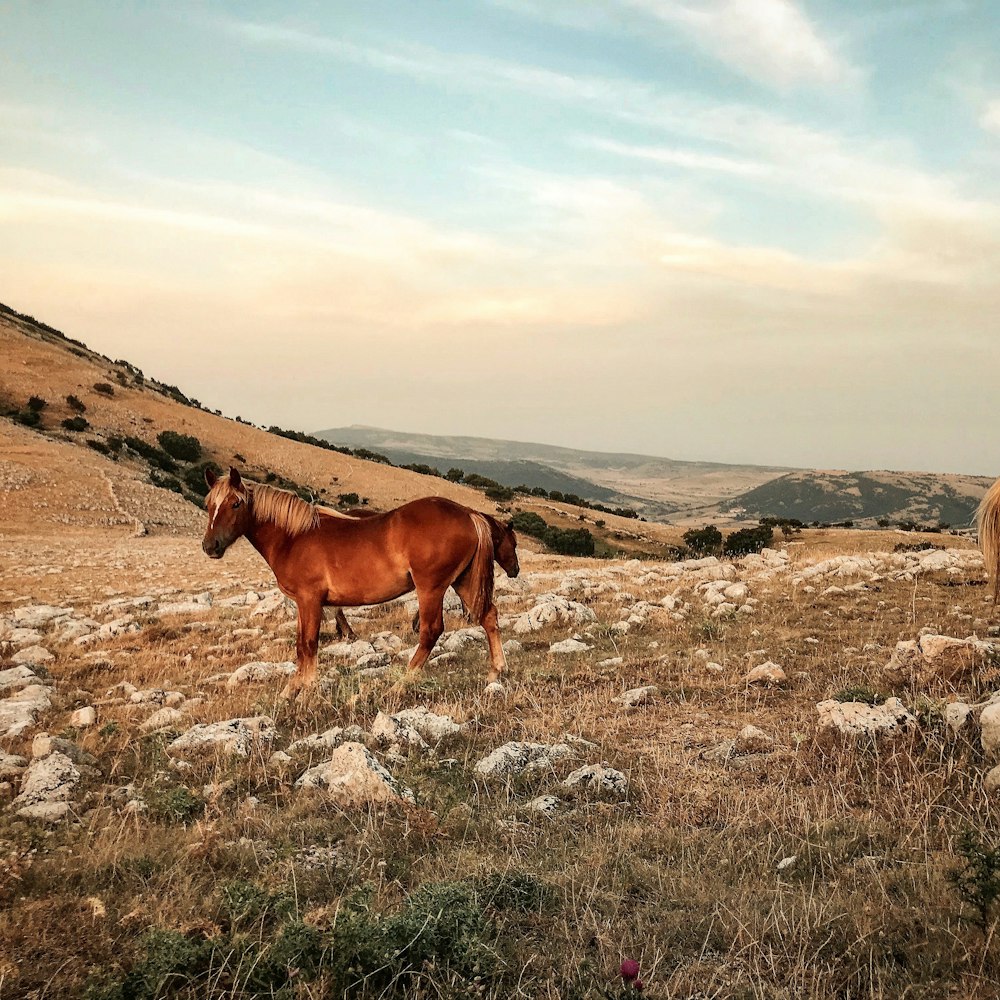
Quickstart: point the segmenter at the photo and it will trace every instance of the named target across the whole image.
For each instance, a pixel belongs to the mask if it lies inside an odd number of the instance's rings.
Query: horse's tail
[[[494,546],[492,532],[487,518],[479,512],[469,511],[477,534],[477,545],[467,572],[471,574],[472,593],[468,611],[473,622],[479,624],[493,602],[494,576],[493,564],[494,560]]]
[[[983,554],[987,573],[991,587],[994,606],[1000,596],[1000,479],[998,479],[987,492],[977,510],[977,524],[979,545]]]

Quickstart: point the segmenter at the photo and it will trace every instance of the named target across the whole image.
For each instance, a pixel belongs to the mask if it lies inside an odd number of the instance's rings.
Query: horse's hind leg
[[[438,587],[425,591],[417,590],[419,606],[419,636],[418,645],[411,658],[407,667],[407,675],[411,676],[421,669],[428,658],[436,642],[444,631],[443,616],[443,598],[446,587]]]
[[[337,637],[343,639],[345,638],[351,642],[356,641],[357,637],[345,615],[341,608],[337,608],[335,614]]]
[[[282,692],[282,697],[291,698],[301,689],[310,687],[316,683],[319,633],[322,616],[322,602],[320,598],[309,598],[296,599],[298,613],[296,655],[297,653],[297,668]]]
[[[478,624],[482,626],[486,633],[489,646],[491,668],[487,678],[487,684],[499,681],[506,667],[506,661],[498,626],[498,613],[495,605],[491,603],[484,613]],[[466,609],[472,608],[473,588],[467,578],[458,581],[453,585],[465,605]]]

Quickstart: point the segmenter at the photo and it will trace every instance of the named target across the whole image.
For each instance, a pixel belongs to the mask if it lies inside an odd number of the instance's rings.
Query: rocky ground
[[[220,565],[202,558],[194,537],[133,537],[126,527],[59,537],[0,536],[0,998],[211,996],[599,997],[634,991],[616,975],[622,959],[638,959],[648,995],[659,997],[995,997],[999,981],[990,888],[1000,889],[995,806],[1000,777],[1000,643],[978,553],[959,539],[950,548],[891,553],[898,534],[845,534],[838,550],[809,538],[730,563],[709,558],[679,563],[562,560],[525,553],[519,579],[497,578],[509,671],[502,685],[485,691],[486,640],[450,605],[448,628],[422,680],[401,696],[390,693],[413,644],[410,599],[351,614],[358,642],[322,638],[322,683],[313,698],[289,706],[276,698],[294,659],[294,616],[256,554],[241,542]]]

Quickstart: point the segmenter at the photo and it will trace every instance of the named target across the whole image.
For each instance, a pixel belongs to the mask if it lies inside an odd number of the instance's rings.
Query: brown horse
[[[385,514],[359,519],[322,516],[316,508],[291,493],[259,484],[245,483],[234,468],[224,478],[206,470],[208,525],[202,547],[211,558],[221,558],[232,543],[244,534],[273,570],[280,590],[296,602],[298,611],[297,668],[282,694],[288,697],[315,683],[319,632],[323,606],[349,607],[381,603],[416,590],[420,615],[420,639],[408,665],[408,677],[423,667],[443,629],[443,598],[448,586],[454,586],[473,619],[487,631],[491,664],[487,683],[498,680],[506,666],[493,599],[493,537],[487,517],[444,498],[432,497],[415,500]]]
[[[488,514],[481,514],[489,524],[494,544],[494,559],[511,579],[519,575],[519,565],[516,548],[517,544],[516,536],[510,524],[505,524]],[[335,611],[336,632],[337,638],[355,641],[357,636],[347,619],[342,609],[338,608]],[[337,513],[329,512],[331,516],[345,516],[355,518],[369,518],[378,516],[380,512],[360,507]],[[412,632],[419,633],[419,609],[412,619]],[[319,508],[321,515],[328,513],[326,508]]]

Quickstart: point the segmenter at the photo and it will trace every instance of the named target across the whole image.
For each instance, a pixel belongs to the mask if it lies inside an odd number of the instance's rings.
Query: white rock
[[[143,732],[151,732],[160,729],[179,726],[185,719],[184,713],[175,708],[165,707],[156,711],[139,726]]]
[[[28,645],[40,644],[42,639],[42,633],[36,629],[30,628],[16,628],[4,637],[5,641],[18,648]]]
[[[786,681],[786,674],[780,666],[770,660],[750,669],[746,678],[748,684],[778,685]]]
[[[324,789],[337,802],[346,806],[389,802],[399,800],[414,802],[413,792],[402,785],[383,767],[369,750],[360,743],[346,743],[335,750],[329,760],[306,771],[295,783],[295,787]]]
[[[590,764],[574,770],[561,784],[564,788],[576,790],[585,790],[597,793],[618,796],[625,796],[628,786],[628,778],[624,773],[601,764]]]
[[[379,712],[372,726],[372,735],[385,742],[409,743],[422,749],[428,746],[435,746],[461,732],[463,727],[448,716],[433,714],[422,705],[411,709],[403,710],[392,715]]]
[[[474,769],[477,775],[487,778],[498,778],[525,775],[551,770],[557,762],[574,754],[568,744],[562,743],[550,745],[525,742],[510,742],[496,749],[477,762]]]
[[[336,748],[346,741],[357,741],[353,734],[349,737],[345,735],[347,731],[340,727],[335,727],[319,733],[307,736],[295,741],[288,746],[287,750],[289,754],[323,751]]]
[[[498,680],[487,684],[484,689],[484,695],[489,696],[502,696],[506,694],[506,687]]]
[[[777,871],[782,871],[786,870],[796,863],[798,859],[796,855],[792,855],[779,860],[776,865]]]
[[[76,710],[71,714],[70,721],[70,725],[74,728],[80,729],[90,727],[96,723],[96,709],[92,706],[87,706]]]
[[[559,654],[568,654],[584,652],[592,648],[592,647],[581,641],[571,638],[550,644],[549,652]]]
[[[821,702],[816,706],[819,714],[818,726],[819,730],[831,730],[849,736],[874,736],[895,735],[906,731],[916,725],[916,718],[909,713],[898,698],[890,698],[882,705],[871,705],[861,702],[840,702],[832,699]]]
[[[230,756],[248,757],[256,744],[272,742],[276,735],[273,720],[265,716],[245,718],[237,718],[209,724],[197,724],[166,747],[169,755],[182,758],[197,756],[218,751]]]
[[[752,725],[747,725],[741,730],[736,739],[735,746],[737,752],[742,754],[768,752],[774,747],[774,739],[759,728]]]
[[[515,621],[513,629],[516,634],[527,634],[553,624],[569,625],[586,624],[596,621],[596,616],[589,607],[559,595],[548,594],[541,597],[536,605],[522,615]]]
[[[11,661],[16,664],[22,665],[31,664],[43,664],[54,660],[53,654],[43,647],[35,645],[21,649],[11,657]]]
[[[968,704],[960,702],[954,702],[947,705],[944,710],[944,714],[945,722],[953,732],[958,732],[963,728],[973,710],[972,706]]]
[[[653,700],[658,693],[659,689],[656,685],[648,685],[641,687],[629,690],[618,696],[613,701],[626,707],[630,708],[645,704]]]
[[[0,692],[5,692],[17,690],[29,685],[41,683],[41,679],[28,667],[23,664],[12,668],[0,671]]]
[[[30,605],[15,608],[12,613],[12,617],[21,627],[32,628],[38,628],[57,618],[71,616],[73,609],[48,605]]]
[[[51,702],[48,689],[40,684],[32,684],[0,702],[0,736],[17,736],[34,723],[37,715],[51,707]]]
[[[555,814],[562,803],[560,799],[553,795],[543,795],[535,798],[528,802],[524,807],[526,811],[537,815],[550,816]]]
[[[22,777],[20,793],[11,805],[21,814],[21,810],[27,807],[58,802],[68,802],[82,775],[70,757],[57,751],[32,761]]]
[[[286,661],[275,663],[258,661],[254,661],[241,666],[231,673],[226,682],[226,687],[231,689],[243,684],[274,680],[294,673],[296,669],[296,664],[290,661]]]
[[[324,647],[320,650],[322,656],[345,660],[358,660],[365,656],[376,654],[375,647],[369,642],[362,640],[352,642],[344,641],[331,644]]]
[[[0,780],[7,781],[11,779],[20,777],[28,765],[27,759],[22,756],[10,754],[0,751]]]
[[[981,736],[982,747],[987,754],[996,756],[1000,750],[1000,701],[985,706],[980,716]]]

